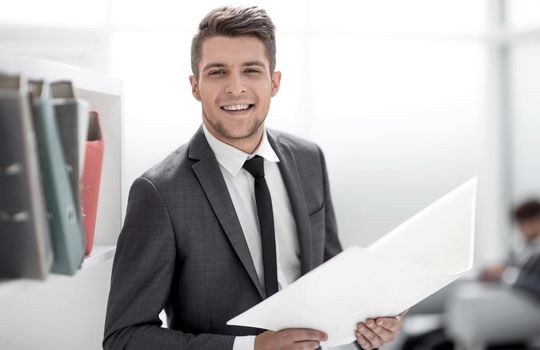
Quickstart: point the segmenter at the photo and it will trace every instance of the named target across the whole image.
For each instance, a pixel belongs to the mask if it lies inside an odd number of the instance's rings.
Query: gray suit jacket
[[[175,349],[232,349],[234,336],[259,334],[260,330],[246,327],[227,326],[226,321],[263,300],[264,292],[259,283],[246,241],[218,164],[200,128],[189,143],[181,147],[135,181],[130,191],[126,218],[119,238],[113,267],[111,287],[108,304],[103,345],[105,349]],[[269,141],[279,158],[279,168],[288,192],[296,223],[300,248],[301,274],[306,273],[341,251],[323,154],[316,145],[284,133],[268,130]],[[167,313],[169,329],[162,328],[158,315],[163,308]]]
[[[514,285],[515,287],[528,293],[539,300],[540,300],[540,252],[530,257],[521,269],[519,273],[518,277]]]

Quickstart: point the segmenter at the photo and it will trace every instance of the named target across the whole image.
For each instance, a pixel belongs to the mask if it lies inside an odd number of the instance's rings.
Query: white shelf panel
[[[43,79],[48,81],[71,80],[76,88],[102,94],[121,97],[122,93],[122,85],[121,81],[101,74],[65,64],[46,60],[6,50],[0,50],[0,72],[8,74],[15,74],[24,73],[25,76],[34,79]]]
[[[94,247],[90,256],[86,257],[80,269],[85,269],[99,263],[113,258],[116,248],[114,245],[109,245],[101,246],[99,245]]]
[[[67,276],[54,274],[50,274],[45,280],[20,279],[6,280],[0,280],[0,298],[18,293],[25,290],[51,281],[58,278],[64,278]],[[115,253],[116,247],[112,245],[100,246],[94,246],[94,247],[90,256],[86,257],[78,273],[83,270],[113,258]]]

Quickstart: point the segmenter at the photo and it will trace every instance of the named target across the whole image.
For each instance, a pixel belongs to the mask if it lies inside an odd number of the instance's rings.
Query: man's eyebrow
[[[255,66],[266,67],[266,66],[263,61],[254,60],[256,61],[251,61],[243,63],[243,66]]]
[[[249,61],[242,64],[242,66],[246,67],[253,66],[258,66],[263,68],[267,67],[263,61],[255,60],[253,61]],[[213,68],[226,68],[226,65],[222,63],[208,63],[203,67],[202,71],[206,71]]]
[[[212,68],[224,68],[225,66],[225,64],[219,63],[209,63],[203,67],[203,71],[205,71]]]

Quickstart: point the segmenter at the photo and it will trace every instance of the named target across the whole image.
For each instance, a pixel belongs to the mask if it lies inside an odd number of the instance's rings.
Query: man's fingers
[[[293,343],[295,342],[312,341],[316,341],[318,342],[327,340],[327,336],[324,332],[312,329],[304,329],[285,329],[280,332],[287,342]]]
[[[299,329],[291,328],[289,329],[285,329],[277,332],[268,330],[256,336],[255,341],[255,349],[280,349],[297,350],[310,349],[308,350],[317,349],[320,345],[320,341],[327,341],[327,335],[323,332],[311,329]]]
[[[395,336],[401,328],[401,317],[409,311],[407,310],[395,317],[380,317],[376,319],[369,319],[362,323],[358,323],[355,334],[358,342],[363,349],[370,349],[380,347],[386,343],[393,341]]]
[[[371,344],[364,336],[357,331],[355,332],[356,338],[356,340],[363,350],[368,350],[372,349]]]
[[[364,324],[360,323],[357,328],[357,332],[361,335],[369,342],[370,346],[374,348],[382,346],[384,343],[383,339],[380,338],[379,335],[374,332],[371,328],[376,326],[375,322],[371,319],[368,319]]]
[[[374,322],[369,328],[370,328],[372,332],[379,336],[379,338],[381,338],[384,343],[387,343],[394,340],[394,332],[391,331]]]
[[[311,350],[319,348],[320,344],[320,342],[316,341],[304,341],[300,342],[297,342],[287,347],[287,349],[296,350]]]
[[[375,322],[379,326],[389,331],[394,333],[399,331],[401,328],[401,316],[396,316],[398,317],[385,317],[377,318]]]

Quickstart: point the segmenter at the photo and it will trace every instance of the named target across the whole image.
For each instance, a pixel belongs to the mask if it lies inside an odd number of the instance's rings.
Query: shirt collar
[[[232,176],[236,176],[242,168],[245,161],[257,155],[262,156],[265,160],[278,163],[279,159],[270,144],[268,140],[266,129],[265,130],[260,144],[256,151],[252,154],[246,153],[234,147],[223,142],[212,135],[208,130],[205,124],[203,122],[203,128],[204,134],[209,145],[214,153],[219,164],[229,172]]]

